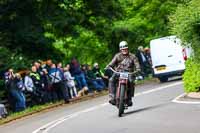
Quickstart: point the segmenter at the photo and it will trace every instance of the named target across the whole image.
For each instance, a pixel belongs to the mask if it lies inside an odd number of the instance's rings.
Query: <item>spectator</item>
[[[44,96],[44,91],[42,90],[41,77],[37,70],[36,66],[32,66],[31,70],[32,68],[32,70],[30,74],[30,76],[33,82],[35,89],[33,92],[35,96],[34,95],[34,100],[36,103],[37,104],[41,104],[45,103]]]
[[[33,81],[34,85],[36,88],[36,89],[40,89],[41,88],[40,77],[39,73],[36,71],[38,70],[36,66],[32,66],[31,70],[32,70],[30,74],[30,76]]]
[[[66,81],[66,85],[67,87],[65,88],[69,88],[69,90],[71,98],[77,97],[77,90],[75,86],[74,77],[72,77],[69,71],[70,67],[70,66],[68,63],[64,69],[64,78]]]
[[[63,73],[62,63],[60,62],[58,63],[57,64],[57,68],[61,70]]]
[[[152,61],[150,53],[150,49],[147,47],[144,49],[144,53],[150,65],[152,65]]]
[[[25,97],[22,91],[24,89],[24,85],[20,74],[16,73],[18,74],[15,74],[15,78],[10,80],[10,92],[12,97],[15,101],[15,111],[17,112],[22,111],[26,108]]]
[[[148,61],[147,73],[150,74],[154,73],[153,72],[152,67],[152,61],[150,53],[150,50],[147,46],[144,50],[144,53]]]
[[[106,86],[103,79],[107,79],[106,78],[104,75],[104,74],[100,69],[98,63],[94,63],[94,66],[92,70],[96,77],[97,82],[101,85],[104,86],[105,89]]]
[[[43,68],[41,72],[41,81],[40,79],[41,84],[44,97],[44,103],[49,102],[50,102],[52,98],[51,95],[52,95],[50,89],[50,84],[51,86],[50,79],[50,78],[48,74],[47,69]]]
[[[52,60],[48,59],[46,62],[46,66],[44,67],[48,70],[46,71],[49,72],[51,68],[52,63],[53,65]]]
[[[57,95],[57,98],[55,97],[53,97],[57,99],[57,100],[60,99],[58,100],[64,99],[67,104],[69,102],[69,98],[68,93],[66,88],[65,90],[65,87],[63,83],[64,77],[64,75],[60,68],[57,68],[55,64],[52,64],[49,74],[50,75],[53,88],[53,91],[54,89]]]
[[[35,89],[33,81],[31,77],[30,76],[30,71],[27,71],[24,78],[24,82],[25,90],[31,93],[33,93],[33,92]]]
[[[88,65],[87,64],[83,64],[82,66],[81,64],[81,70],[83,73],[87,81],[86,75],[87,77],[87,69]]]
[[[30,71],[27,71],[24,78],[24,83],[25,89],[28,94],[30,94],[31,101],[30,106],[32,106],[38,104],[40,102],[37,97],[36,93],[36,89],[34,85],[34,83],[31,77],[30,76]]]
[[[102,79],[97,79],[95,75],[92,70],[92,68],[89,64],[88,67],[87,74],[88,82],[93,85],[91,86],[94,87],[95,90],[100,91],[104,89],[105,87],[105,86]]]
[[[38,74],[40,74],[41,70],[42,72],[41,64],[40,63],[36,61],[35,63],[34,61],[34,66],[35,66]]]
[[[6,109],[4,105],[5,104],[0,104],[0,119],[3,118],[5,118],[7,115],[8,114]]]
[[[15,77],[14,72],[13,74],[13,69],[8,69],[8,71],[4,73],[4,77],[5,87],[8,88],[8,84],[10,80],[11,79]]]
[[[142,74],[143,78],[147,76],[148,74],[148,70],[150,66],[150,65],[146,56],[145,55],[144,50],[142,46],[140,46],[139,45],[138,50],[136,54],[137,57],[139,62]]]
[[[8,68],[8,71],[4,73],[4,77],[5,87],[8,94],[8,101],[11,106],[10,106],[13,111],[15,110],[15,99],[14,101],[13,97],[11,93],[12,89],[10,88],[13,88],[14,84],[13,79],[14,81],[15,75],[13,71],[14,70],[10,68],[9,70]]]
[[[70,73],[71,73],[74,78],[75,76],[76,83],[77,81],[77,86],[79,90],[78,95],[79,96],[83,95],[84,93],[88,91],[88,86],[86,81],[85,76],[80,67],[80,65],[76,58],[72,58],[71,60],[70,67]]]
[[[104,78],[104,74],[100,69],[98,63],[94,63],[94,66],[92,70],[97,78]]]

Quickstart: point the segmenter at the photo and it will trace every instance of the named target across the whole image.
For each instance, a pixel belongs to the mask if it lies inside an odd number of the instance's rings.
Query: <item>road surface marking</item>
[[[162,90],[166,88],[172,87],[178,85],[182,84],[183,83],[181,80],[180,82],[176,82],[176,83],[164,86],[156,88],[157,89],[154,89],[142,92],[136,94],[135,96],[138,96],[151,93],[154,92]]]
[[[77,117],[82,114],[90,112],[95,110],[106,106],[110,104],[108,103],[104,103],[99,105],[83,110],[83,111],[76,112],[70,115],[65,116],[53,121],[48,123],[37,129],[32,132],[33,133],[37,133],[41,132],[44,133],[48,133],[48,131],[54,128],[58,125],[62,123],[67,120]],[[181,81],[168,85],[160,87],[150,90],[142,92],[135,94],[136,97],[142,95],[147,94],[158,91],[171,87],[179,85],[183,83],[184,82]]]
[[[178,96],[174,99],[171,101],[175,103],[190,104],[200,104],[200,102],[194,101],[186,101],[180,100],[182,101],[178,100],[185,95],[187,94],[185,93],[182,94]]]

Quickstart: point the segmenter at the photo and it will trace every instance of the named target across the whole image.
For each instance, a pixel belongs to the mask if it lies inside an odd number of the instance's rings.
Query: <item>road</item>
[[[5,125],[0,126],[0,132],[3,133],[71,133],[134,133],[179,133],[200,133],[199,125],[200,119],[200,104],[191,104],[175,103],[171,101],[183,93],[183,86],[181,80],[175,80],[165,83],[151,82],[146,84],[140,85],[136,87],[136,95],[133,101],[133,107],[126,110],[124,116],[120,118],[117,115],[117,111],[116,107],[112,106],[107,103],[108,99],[108,96],[104,96],[87,101],[75,104],[59,107],[48,112],[33,115],[10,123]]]

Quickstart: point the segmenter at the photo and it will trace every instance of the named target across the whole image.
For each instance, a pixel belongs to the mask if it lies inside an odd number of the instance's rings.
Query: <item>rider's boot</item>
[[[113,95],[111,94],[110,93],[110,98],[109,103],[113,105],[116,105],[116,101]]]
[[[127,100],[127,104],[128,106],[132,106],[133,102],[132,104],[132,98],[128,98]]]
[[[115,105],[116,105],[116,100],[114,99],[110,99],[109,102],[110,104]]]
[[[132,106],[133,105],[132,100],[128,100],[127,104],[128,106]]]

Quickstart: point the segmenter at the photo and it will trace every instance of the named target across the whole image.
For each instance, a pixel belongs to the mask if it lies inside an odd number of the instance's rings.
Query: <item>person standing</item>
[[[26,107],[26,100],[24,95],[22,91],[24,90],[24,85],[20,74],[16,73],[14,78],[12,78],[9,82],[10,93],[12,97],[15,102],[15,110],[13,111],[20,112],[18,111],[23,111]]]
[[[143,78],[148,76],[148,70],[150,66],[149,62],[144,52],[144,50],[143,46],[139,46],[138,48],[138,52],[137,50],[136,55],[138,59],[140,66]]]
[[[75,78],[71,76],[71,73],[69,72],[70,66],[68,63],[64,69],[64,72],[65,86],[66,89],[69,89],[70,94],[71,98],[74,98],[78,96],[77,93],[77,89],[76,89],[74,80]]]
[[[64,74],[60,68],[56,68],[58,67],[54,64],[52,64],[51,68],[49,72],[49,73],[51,80],[53,89],[56,93],[56,95],[55,95],[56,97],[53,97],[57,100],[59,100],[64,99],[66,104],[67,103],[69,102],[69,98],[68,93],[64,86],[63,82],[64,78]]]
[[[85,76],[80,67],[80,65],[77,59],[76,58],[72,58],[71,60],[70,67],[70,73],[71,73],[74,78],[75,76],[76,83],[77,81],[77,86],[79,90],[78,95],[79,96],[83,95],[85,92],[89,91]]]

